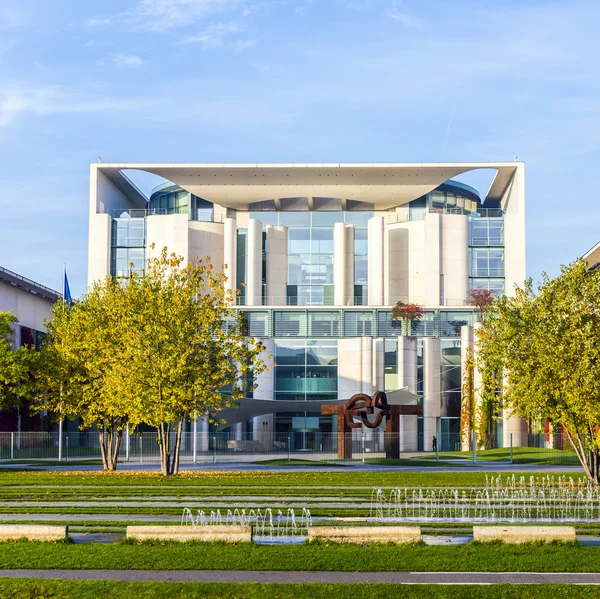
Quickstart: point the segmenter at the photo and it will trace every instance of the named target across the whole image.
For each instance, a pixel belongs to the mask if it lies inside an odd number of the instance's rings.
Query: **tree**
[[[460,425],[461,449],[466,450],[472,449],[472,434],[475,427],[475,418],[476,410],[474,381],[475,359],[471,348],[467,348],[465,360],[461,402]]]
[[[474,306],[479,317],[479,321],[482,322],[485,320],[486,313],[494,301],[495,295],[493,291],[479,287],[469,291],[467,298],[467,305]]]
[[[560,275],[553,281],[545,274],[535,294],[532,280],[527,281],[523,288],[516,287],[514,298],[497,298],[482,327],[479,342],[479,350],[498,375],[504,378],[502,401],[503,408],[521,418],[538,419],[549,417],[553,423],[562,426],[588,477],[597,485],[599,471],[600,425],[600,271],[588,271],[586,262],[580,260],[568,267],[562,267]]]
[[[213,419],[219,410],[233,405],[253,388],[256,376],[266,369],[266,363],[259,357],[265,348],[260,342],[245,337],[242,316],[231,308],[233,296],[225,287],[226,278],[223,273],[215,273],[208,257],[185,265],[181,257],[170,253],[164,248],[159,257],[149,258],[144,275],[133,273],[124,289],[124,304],[120,324],[126,336],[123,353],[115,367],[115,385],[131,408],[130,420],[156,427],[161,459],[161,470],[164,475],[177,474],[184,421],[199,419]]]
[[[412,332],[412,323],[419,323],[425,313],[422,307],[413,303],[405,303],[399,300],[392,308],[392,320],[400,321],[402,324],[402,335],[410,336]]]
[[[0,410],[8,410],[20,406],[23,399],[30,397],[34,389],[31,374],[38,357],[34,347],[23,346],[13,349],[13,326],[18,323],[17,317],[11,313],[0,311]]]
[[[73,305],[62,303],[53,305],[50,319],[46,324],[47,336],[42,348],[37,378],[38,391],[36,410],[49,410],[57,420],[81,418],[80,429],[97,427],[104,470],[116,470],[123,432],[129,421],[129,406],[120,392],[120,382],[115,379],[116,371],[115,365],[119,362],[127,336],[119,324],[123,306],[123,287],[117,279],[108,276],[104,281],[94,284],[87,294]]]

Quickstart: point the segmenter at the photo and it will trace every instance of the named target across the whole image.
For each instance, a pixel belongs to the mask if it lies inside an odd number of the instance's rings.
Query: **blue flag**
[[[70,304],[68,305],[72,305],[73,301],[71,295],[68,279],[67,274],[65,269],[64,276],[63,294],[64,302]]]

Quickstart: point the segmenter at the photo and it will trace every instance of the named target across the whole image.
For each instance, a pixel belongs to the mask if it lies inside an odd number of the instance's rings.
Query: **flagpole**
[[[63,384],[61,380],[60,389],[60,394],[61,402],[59,406],[59,415],[61,416],[59,420],[59,429],[58,452],[58,461],[61,462],[62,460],[62,450],[63,428],[63,421],[61,412],[62,410],[62,390]],[[62,298],[63,310],[65,304],[66,282],[66,263],[63,263],[63,288]]]

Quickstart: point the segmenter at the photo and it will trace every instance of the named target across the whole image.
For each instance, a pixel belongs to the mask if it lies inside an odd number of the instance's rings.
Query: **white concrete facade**
[[[324,390],[334,377],[337,399],[384,389],[388,380],[421,396],[423,417],[403,416],[401,450],[431,449],[432,437],[446,430],[456,430],[458,415],[442,412],[442,396],[450,391],[441,371],[456,366],[462,375],[466,348],[474,346],[472,326],[477,318],[468,302],[469,289],[482,284],[511,293],[514,286],[525,280],[525,187],[524,164],[508,163],[222,165],[198,164],[91,164],[88,279],[90,283],[111,273],[120,242],[114,238],[113,225],[125,212],[132,218],[145,218],[145,236],[142,250],[146,259],[165,247],[189,260],[210,256],[215,269],[224,269],[229,290],[242,290],[239,307],[257,318],[249,320],[250,334],[262,338],[274,354],[288,342],[306,343],[303,356],[312,356],[309,346],[328,339],[338,344],[334,375],[317,359],[297,367],[287,387],[276,377],[277,366],[262,376],[255,398],[281,398],[304,379],[307,398],[322,381]],[[211,205],[210,217],[159,210],[126,177],[127,169],[138,169],[164,177],[195,198]],[[390,308],[399,301],[419,304],[427,312],[414,337],[398,336],[401,330],[388,324]],[[449,179],[475,169],[496,169],[497,173],[486,195]],[[473,222],[501,222],[502,233],[479,241],[472,233]],[[254,420],[255,435],[278,430],[278,418],[266,416]],[[523,423],[506,417],[503,438],[510,432],[525,442]],[[461,347],[455,355],[443,344],[452,339]],[[497,251],[486,267],[486,250]]]

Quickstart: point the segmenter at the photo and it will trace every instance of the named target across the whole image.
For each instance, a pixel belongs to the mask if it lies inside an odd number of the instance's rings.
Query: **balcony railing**
[[[186,213],[177,213],[164,209],[155,208],[153,209],[111,209],[110,214],[112,218],[144,218],[150,216],[161,215],[184,214]],[[189,219],[194,222],[207,222],[224,223],[225,215],[219,214],[214,214],[198,213],[197,218]]]

